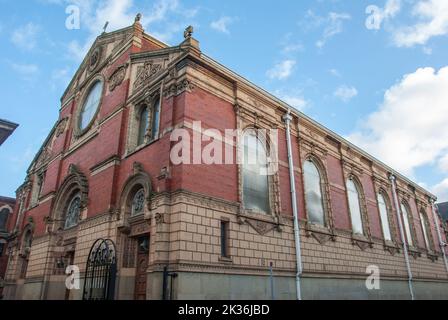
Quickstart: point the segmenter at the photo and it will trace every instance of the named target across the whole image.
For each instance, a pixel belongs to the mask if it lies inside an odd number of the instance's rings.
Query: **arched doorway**
[[[115,290],[115,282],[117,270],[116,248],[114,242],[111,240],[98,239],[93,245],[90,251],[86,266],[86,272],[83,293],[83,300],[114,300]]]

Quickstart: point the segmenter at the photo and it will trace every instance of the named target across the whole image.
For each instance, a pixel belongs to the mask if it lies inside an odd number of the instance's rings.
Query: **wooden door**
[[[147,272],[149,257],[149,237],[138,238],[138,246],[137,263],[136,270],[135,293],[135,300],[146,300],[147,280]]]

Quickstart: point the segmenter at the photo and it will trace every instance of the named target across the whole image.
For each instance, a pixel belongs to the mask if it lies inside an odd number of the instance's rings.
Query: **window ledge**
[[[228,257],[221,257],[217,260],[219,260],[219,262],[229,264],[233,264],[233,259]]]
[[[138,146],[132,149],[127,151],[124,156],[124,158],[127,158],[150,146],[160,140],[159,139],[159,138],[155,139],[154,139],[148,142]]]

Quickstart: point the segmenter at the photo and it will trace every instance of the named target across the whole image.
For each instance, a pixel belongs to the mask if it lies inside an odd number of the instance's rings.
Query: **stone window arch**
[[[353,234],[363,236],[370,238],[368,224],[367,211],[365,203],[365,196],[363,190],[362,185],[360,181],[355,175],[351,174],[346,181],[347,195],[349,207],[349,211],[352,230]]]
[[[243,205],[245,210],[257,213],[271,214],[270,187],[268,171],[269,167],[268,158],[268,144],[266,138],[259,134],[259,131],[253,128],[249,128],[244,131],[242,144],[243,150],[242,174],[243,178],[242,184],[243,190]]]
[[[328,228],[332,228],[329,197],[326,172],[323,165],[319,159],[313,155],[309,155],[303,165],[303,174],[305,198],[306,212],[308,223]]]
[[[20,267],[20,279],[25,279],[28,267],[29,258],[31,250],[33,238],[34,228],[32,225],[29,224],[24,228],[21,241],[20,255],[19,253],[21,266]]]
[[[420,221],[422,230],[422,234],[424,239],[425,247],[427,251],[434,251],[434,243],[432,235],[430,223],[427,215],[426,212],[422,209],[419,214]]]
[[[387,242],[388,241],[394,241],[393,226],[392,220],[393,222],[392,215],[392,209],[390,200],[386,192],[381,188],[377,194],[377,199],[381,228],[383,236],[383,240]]]
[[[154,93],[143,100],[135,104],[132,110],[132,113],[130,117],[129,127],[128,148],[128,152],[131,152],[152,142],[159,138],[160,117],[161,105],[161,99],[159,93]]]
[[[150,201],[152,192],[152,188],[150,176],[144,171],[142,165],[138,163],[134,163],[134,174],[126,181],[121,194],[120,207],[120,218],[126,223],[130,217],[144,216],[146,212],[150,210]]]
[[[89,192],[88,181],[85,175],[74,165],[70,165],[69,174],[64,180],[57,194],[54,209],[51,216],[51,220],[53,224],[54,229],[61,230],[72,228],[78,225],[82,217],[82,212],[87,209]]]
[[[413,247],[415,246],[415,242],[412,230],[413,228],[411,212],[410,208],[408,204],[404,199],[401,203],[400,207],[401,211],[401,218],[403,222],[403,226],[405,235],[408,245],[408,246]]]

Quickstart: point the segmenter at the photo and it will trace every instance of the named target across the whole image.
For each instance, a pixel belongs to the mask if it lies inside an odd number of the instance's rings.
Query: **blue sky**
[[[109,21],[108,31],[131,25],[137,12],[143,13],[142,22],[147,32],[175,46],[182,41],[184,28],[190,24],[195,27],[195,37],[200,41],[203,52],[296,107],[329,128],[350,140],[436,194],[442,200],[448,201],[448,134],[444,127],[448,122],[448,41],[448,0],[381,0],[251,1],[131,0],[34,0],[22,1],[0,0],[0,74],[1,99],[0,117],[20,124],[19,128],[0,148],[0,195],[11,196],[23,181],[27,167],[57,119],[61,96],[94,38],[101,33],[104,22]],[[80,11],[80,28],[72,30],[66,28],[67,8],[74,4]]]

